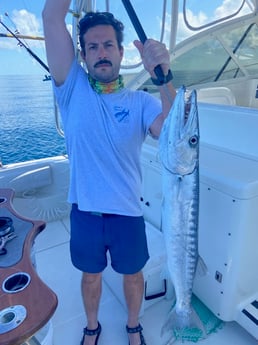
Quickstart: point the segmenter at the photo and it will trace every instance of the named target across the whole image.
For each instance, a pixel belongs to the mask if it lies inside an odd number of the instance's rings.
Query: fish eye
[[[190,137],[189,141],[189,145],[192,147],[195,147],[198,143],[199,139],[197,135],[193,135],[195,136]]]

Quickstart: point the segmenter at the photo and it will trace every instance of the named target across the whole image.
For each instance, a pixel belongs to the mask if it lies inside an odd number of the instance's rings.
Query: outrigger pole
[[[122,2],[132,23],[139,38],[142,43],[144,44],[147,39],[147,37],[140,22],[132,5],[129,0],[122,0]],[[154,71],[161,85],[164,84],[165,80],[165,77],[162,69],[160,65],[159,65],[154,68]]]
[[[16,34],[17,37],[21,39],[27,39],[40,41],[44,41],[44,37],[37,36],[33,36],[27,35]],[[11,34],[5,33],[0,33],[0,37],[7,38],[17,38],[15,37]]]
[[[14,33],[3,23],[1,19],[0,20],[0,25],[1,23],[3,27],[18,41],[21,46],[25,48],[30,55],[44,68],[48,73],[50,72],[48,67],[35,53],[22,42],[18,36]]]

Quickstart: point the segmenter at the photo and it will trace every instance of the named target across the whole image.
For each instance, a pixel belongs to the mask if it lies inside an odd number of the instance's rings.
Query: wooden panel
[[[10,189],[0,189],[0,216],[6,210],[12,214],[15,220],[15,224],[14,231],[18,233],[19,226],[24,227],[24,222],[30,228],[25,237],[19,236],[12,240],[12,246],[15,240],[18,246],[20,246],[19,240],[23,240],[22,247],[22,254],[20,260],[11,266],[0,267],[0,312],[7,308],[14,306],[21,305],[26,308],[26,318],[14,329],[0,335],[0,345],[20,345],[32,336],[47,323],[53,314],[57,306],[57,297],[53,291],[39,278],[31,260],[31,249],[35,238],[46,226],[45,222],[41,221],[36,221],[25,218],[16,213],[12,206],[12,200],[14,195],[14,191]],[[19,272],[26,273],[30,278],[30,282],[26,287],[15,292],[9,291],[10,287],[6,285],[8,289],[4,289],[3,282],[14,274],[18,274]],[[7,322],[1,319],[2,327]],[[20,219],[20,226],[17,220]],[[15,290],[15,285],[13,289]]]

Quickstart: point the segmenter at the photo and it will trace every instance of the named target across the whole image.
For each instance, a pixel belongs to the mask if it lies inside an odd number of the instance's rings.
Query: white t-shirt
[[[86,72],[75,60],[64,84],[58,87],[54,87],[62,118],[68,155],[70,164],[70,185],[68,199],[69,203],[77,203],[80,210],[134,216],[142,215],[140,200],[141,192],[141,180],[140,157],[141,147],[151,124],[161,111],[161,102],[144,91],[133,91],[125,88],[118,92],[110,94],[98,94],[90,86]]]

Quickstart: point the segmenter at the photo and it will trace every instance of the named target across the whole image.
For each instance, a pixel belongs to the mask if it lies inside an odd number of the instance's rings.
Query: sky
[[[0,15],[1,21],[11,29],[14,33],[17,29],[20,34],[38,36],[43,37],[43,31],[41,14],[44,4],[44,0],[2,0],[0,3]],[[48,73],[28,54],[25,48],[19,46],[16,39],[0,37],[0,75],[15,75],[19,74],[26,75],[30,74],[39,75]],[[238,8],[242,0],[185,0],[190,9],[187,13],[188,19],[194,26],[199,26],[206,22],[217,18],[230,12],[234,9]],[[159,39],[162,14],[162,0],[130,0],[137,14],[147,36],[152,38]],[[133,40],[137,39],[137,35],[132,27],[120,0],[110,0],[110,11],[114,13],[125,25],[125,39],[124,43],[125,51],[125,55],[124,64],[128,63],[133,64],[139,62],[139,57],[133,44]],[[26,39],[23,43],[47,65],[44,47],[44,41],[35,41]],[[178,36],[181,40],[189,35],[189,31],[185,26],[181,24],[183,15],[180,13]],[[97,5],[97,9],[104,10],[105,0],[96,0]],[[69,28],[71,24],[72,16],[67,14],[67,24]],[[0,33],[8,33],[0,22]],[[170,7],[168,6],[168,11],[167,16],[170,17]],[[167,26],[164,30],[171,30]]]

